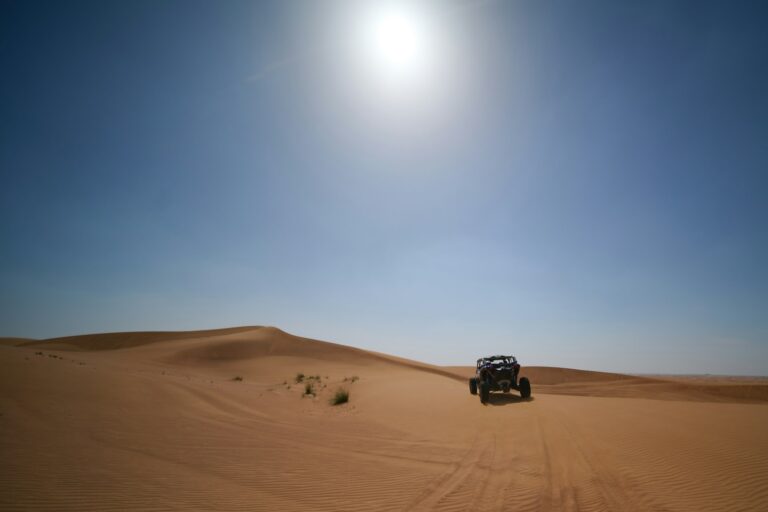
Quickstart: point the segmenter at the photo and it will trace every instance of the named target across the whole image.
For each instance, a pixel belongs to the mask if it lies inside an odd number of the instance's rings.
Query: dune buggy
[[[491,391],[500,391],[507,394],[512,389],[519,391],[522,398],[529,398],[531,394],[531,386],[527,377],[518,378],[520,366],[514,356],[497,355],[477,359],[476,376],[469,380],[470,393],[474,395],[479,394],[482,403],[488,402]]]

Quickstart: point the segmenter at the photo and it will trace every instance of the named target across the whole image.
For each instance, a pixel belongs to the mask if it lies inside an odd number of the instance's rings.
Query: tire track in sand
[[[447,497],[454,492],[463,489],[474,489],[474,493],[482,496],[487,495],[488,476],[495,453],[496,444],[495,435],[485,436],[476,436],[471,446],[464,456],[456,463],[452,465],[451,469],[436,479],[406,507],[406,510],[434,510]],[[477,481],[478,486],[466,485],[469,481]],[[450,510],[450,507],[440,505],[440,510]],[[465,505],[467,501],[463,499],[459,501]],[[472,493],[471,491],[467,497],[471,499]]]
[[[574,436],[568,426],[568,418],[551,413],[546,416],[537,416],[545,465],[545,483],[540,498],[539,505],[541,510],[555,510],[564,511],[647,510],[640,504],[642,496],[638,495],[616,475],[606,471],[601,471],[599,465],[587,457],[588,450],[583,446],[581,440]]]

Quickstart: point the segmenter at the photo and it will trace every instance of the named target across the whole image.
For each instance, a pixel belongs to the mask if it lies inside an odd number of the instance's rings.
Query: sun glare
[[[419,67],[425,66],[426,41],[423,27],[419,26],[418,20],[408,13],[401,10],[394,10],[390,12],[385,12],[371,21],[370,32],[370,50],[374,59],[389,72],[398,74],[418,72]]]
[[[427,16],[412,3],[383,2],[366,12],[360,25],[360,43],[361,56],[369,73],[382,85],[389,87],[409,87],[423,85],[428,78],[435,59],[435,40]]]
[[[346,126],[350,126],[355,135],[367,134],[379,141],[414,141],[412,145],[453,129],[456,123],[452,123],[462,106],[466,69],[459,66],[461,42],[456,39],[456,20],[437,0],[349,0],[330,15],[326,25],[333,49],[324,55],[328,58],[318,68],[324,93],[321,106],[337,124],[342,111]]]

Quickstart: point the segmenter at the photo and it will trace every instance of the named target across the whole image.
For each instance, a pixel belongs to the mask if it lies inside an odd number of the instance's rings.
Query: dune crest
[[[261,329],[261,327],[235,327],[231,328],[191,331],[142,331],[87,334],[28,341],[24,345],[31,347],[42,347],[60,350],[115,350],[136,347],[152,343],[179,340],[186,340],[196,338],[223,335],[245,331]]]

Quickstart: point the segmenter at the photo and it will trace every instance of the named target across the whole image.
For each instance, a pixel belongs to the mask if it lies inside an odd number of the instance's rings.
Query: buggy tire
[[[469,380],[469,389],[471,394],[473,395],[477,395],[478,391],[477,379],[476,378],[472,378],[470,379]]]
[[[481,403],[485,404],[489,401],[490,393],[490,387],[489,383],[485,382],[481,382],[479,385],[479,389],[480,399]]]
[[[526,399],[531,396],[531,387],[528,378],[524,377],[519,380],[519,386],[520,393],[522,398]]]

